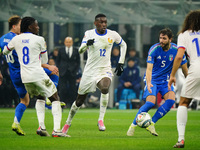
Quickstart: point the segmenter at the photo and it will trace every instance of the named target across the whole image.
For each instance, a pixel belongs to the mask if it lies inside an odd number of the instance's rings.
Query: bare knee
[[[20,98],[20,103],[22,103],[27,106],[25,107],[28,107],[30,101],[28,93],[27,93],[24,98]]]
[[[49,98],[49,99],[51,102],[56,101],[60,101],[60,99],[57,92],[55,93],[50,97]]]
[[[86,98],[87,94],[85,95],[80,95],[78,94],[76,101],[76,106],[79,107],[83,104]]]
[[[107,94],[109,91],[108,87],[103,87],[101,90],[102,95],[103,94]]]
[[[180,99],[179,106],[183,106],[188,107],[190,103],[192,100],[192,99],[181,97]]]

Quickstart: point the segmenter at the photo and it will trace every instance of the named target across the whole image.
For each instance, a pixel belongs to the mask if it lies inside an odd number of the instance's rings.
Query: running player
[[[146,130],[150,132],[153,135],[158,136],[158,135],[155,130],[154,124],[165,115],[168,113],[175,102],[175,95],[173,86],[172,89],[168,91],[168,78],[171,72],[174,59],[177,53],[177,48],[176,44],[172,43],[171,42],[173,37],[173,33],[172,32],[169,28],[165,28],[160,31],[159,35],[159,39],[160,43],[157,43],[152,46],[149,51],[147,61],[147,65],[146,74],[144,78],[145,84],[143,98],[146,99],[146,103],[140,108],[133,122],[130,126],[127,132],[127,136],[133,136],[134,134],[135,129],[137,125],[136,120],[137,115],[141,113],[142,112],[147,112],[155,105],[157,93],[160,92],[163,97],[165,101],[165,103],[160,106],[152,118],[152,120],[151,125],[146,128]],[[185,56],[183,57],[182,58],[182,64],[181,62],[183,72],[186,77],[187,73],[187,61]]]
[[[41,64],[46,64],[48,59],[46,48],[46,44],[44,38],[40,36],[37,35],[39,31],[39,27],[37,22],[38,21],[31,17],[25,17],[22,19],[21,26],[21,34],[13,38],[5,48],[4,46],[3,54],[7,54],[14,49],[15,49],[19,58],[21,78],[30,96],[36,96],[40,95],[45,97],[49,97],[49,98],[52,102],[52,111],[54,122],[54,129],[52,135],[54,137],[62,137],[66,136],[60,131],[60,124],[62,115],[59,98],[58,96],[56,87],[47,75],[41,66]]]
[[[109,96],[109,88],[111,81],[113,75],[111,69],[111,64],[110,60],[111,50],[114,42],[120,46],[121,55],[116,70],[118,76],[120,76],[123,71],[123,66],[127,47],[126,44],[118,33],[114,31],[107,29],[107,17],[103,14],[98,14],[95,18],[94,24],[96,27],[96,29],[92,29],[85,32],[85,35],[82,41],[82,43],[79,49],[79,53],[82,53],[88,50],[88,57],[86,65],[80,83],[78,91],[78,95],[76,101],[73,103],[67,119],[66,123],[61,131],[66,134],[71,124],[73,118],[76,113],[80,107],[84,102],[88,93],[96,91],[96,88],[99,88],[101,92],[100,105],[100,113],[98,121],[98,127],[100,131],[105,131],[106,129],[103,122],[108,102]]]
[[[181,30],[178,37],[178,52],[175,58],[168,86],[170,90],[172,83],[176,84],[176,80],[175,75],[178,68],[181,62],[181,60],[186,50],[189,59],[190,61],[190,65],[187,78],[183,85],[180,98],[179,106],[177,112],[177,121],[178,137],[178,141],[174,146],[174,148],[184,148],[185,136],[185,129],[187,121],[187,108],[189,105],[192,99],[195,99],[200,100],[200,68],[199,70],[200,62],[200,10],[196,10],[189,12],[185,19]]]
[[[14,50],[7,55],[5,57],[9,67],[10,77],[14,86],[15,87],[20,98],[20,102],[17,106],[15,110],[15,114],[14,121],[12,125],[12,130],[16,132],[19,135],[25,135],[24,131],[21,129],[20,124],[21,119],[26,108],[29,104],[29,96],[21,80],[20,73],[20,65],[19,63],[17,54],[15,50]],[[10,17],[8,21],[9,25],[10,32],[4,35],[0,38],[0,46],[3,51],[4,47],[4,46],[8,44],[12,39],[14,37],[19,34],[20,34],[20,29],[21,19],[20,17],[15,15],[15,16]]]

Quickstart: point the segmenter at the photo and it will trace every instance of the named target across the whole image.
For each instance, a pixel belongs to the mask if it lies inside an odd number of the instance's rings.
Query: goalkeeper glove
[[[124,69],[123,70],[123,65],[125,64],[119,63],[118,63],[116,68],[114,72],[115,72],[117,76],[121,76],[122,73]]]
[[[93,44],[95,39],[89,39],[86,44],[88,46],[94,45]]]

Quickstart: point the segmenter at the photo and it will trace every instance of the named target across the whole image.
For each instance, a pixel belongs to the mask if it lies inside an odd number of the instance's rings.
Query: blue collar
[[[103,36],[107,34],[107,28],[104,34],[99,34],[95,28],[95,30],[96,34],[100,36]]]

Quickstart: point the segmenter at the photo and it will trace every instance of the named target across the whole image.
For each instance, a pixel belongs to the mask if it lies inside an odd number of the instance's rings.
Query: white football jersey
[[[120,35],[115,31],[114,31],[107,29],[105,34],[98,34],[95,28],[91,30],[87,30],[85,33],[85,35],[82,41],[82,43],[88,43],[86,42],[90,39],[94,39],[94,42],[92,46],[89,46],[87,51],[88,53],[88,57],[84,70],[83,74],[87,74],[87,76],[95,76],[101,74],[102,71],[105,70],[111,70],[111,62],[110,60],[112,47],[114,42],[119,45],[122,43],[122,39]]]
[[[179,34],[178,39],[178,43],[177,41],[178,48],[182,47],[185,48],[186,51],[188,55],[190,61],[190,65],[189,69],[188,74],[193,76],[194,77],[199,78],[200,72],[199,65],[200,67],[200,30],[199,32],[195,32],[189,31],[188,30],[183,33]]]
[[[16,50],[20,64],[20,71],[23,84],[24,83],[26,83],[35,82],[46,78],[47,75],[41,66],[40,54],[46,52],[46,44],[44,38],[40,36],[30,33],[22,33],[22,34],[15,36],[10,42],[7,46],[7,48],[11,50],[14,49]]]

